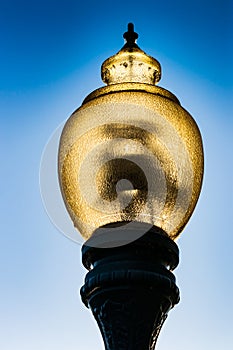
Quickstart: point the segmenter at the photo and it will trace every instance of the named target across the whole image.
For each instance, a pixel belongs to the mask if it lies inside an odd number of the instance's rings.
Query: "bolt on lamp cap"
[[[136,40],[138,39],[138,35],[135,31],[134,33],[134,24],[132,23],[128,23],[128,31],[123,34],[123,37],[126,41],[126,45],[125,43],[124,47],[139,47],[136,44]]]

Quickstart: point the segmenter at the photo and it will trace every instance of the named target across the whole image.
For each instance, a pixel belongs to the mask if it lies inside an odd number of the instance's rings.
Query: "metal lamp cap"
[[[122,49],[115,55],[109,58],[103,62],[101,69],[101,76],[103,81],[108,85],[121,83],[128,82],[135,82],[148,84],[153,85],[157,84],[161,78],[161,66],[159,62],[154,58],[148,55],[137,46],[136,41],[137,37],[138,39],[138,34],[134,32],[134,27],[132,23],[128,23],[128,31],[122,36],[125,38],[126,42]]]

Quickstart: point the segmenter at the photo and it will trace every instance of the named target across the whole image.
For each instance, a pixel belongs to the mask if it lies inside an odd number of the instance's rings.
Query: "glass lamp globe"
[[[142,51],[135,42],[137,36],[131,24],[124,36],[126,42],[122,49],[103,63],[101,71],[103,80],[107,85],[96,90],[86,97],[81,107],[74,112],[65,124],[60,140],[58,169],[60,186],[66,207],[75,226],[87,241],[97,229],[112,224],[145,223],[159,228],[172,239],[176,239],[188,221],[195,207],[200,193],[203,175],[203,150],[200,132],[193,118],[181,105],[177,98],[170,92],[161,87],[156,86],[161,76],[161,68],[159,62]]]

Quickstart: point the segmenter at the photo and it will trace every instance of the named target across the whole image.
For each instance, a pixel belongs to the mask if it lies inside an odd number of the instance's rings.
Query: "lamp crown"
[[[133,23],[128,23],[128,31],[124,33],[123,37],[126,41],[125,45],[122,48],[116,55],[112,56],[103,62],[101,69],[102,80],[108,85],[133,82],[154,85],[158,83],[161,77],[161,67],[159,62],[154,58],[148,55],[143,51],[139,47],[136,43],[137,37],[138,39],[138,34],[134,31],[134,27]]]

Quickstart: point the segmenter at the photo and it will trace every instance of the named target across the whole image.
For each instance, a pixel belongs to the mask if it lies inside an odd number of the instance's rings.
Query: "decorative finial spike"
[[[134,24],[132,23],[128,23],[128,32],[134,32]]]
[[[136,43],[135,43],[138,38],[138,34],[135,32],[134,31],[134,24],[132,23],[128,23],[128,31],[124,33],[124,35],[123,36],[126,41],[126,46],[128,47],[132,47],[136,45]]]

